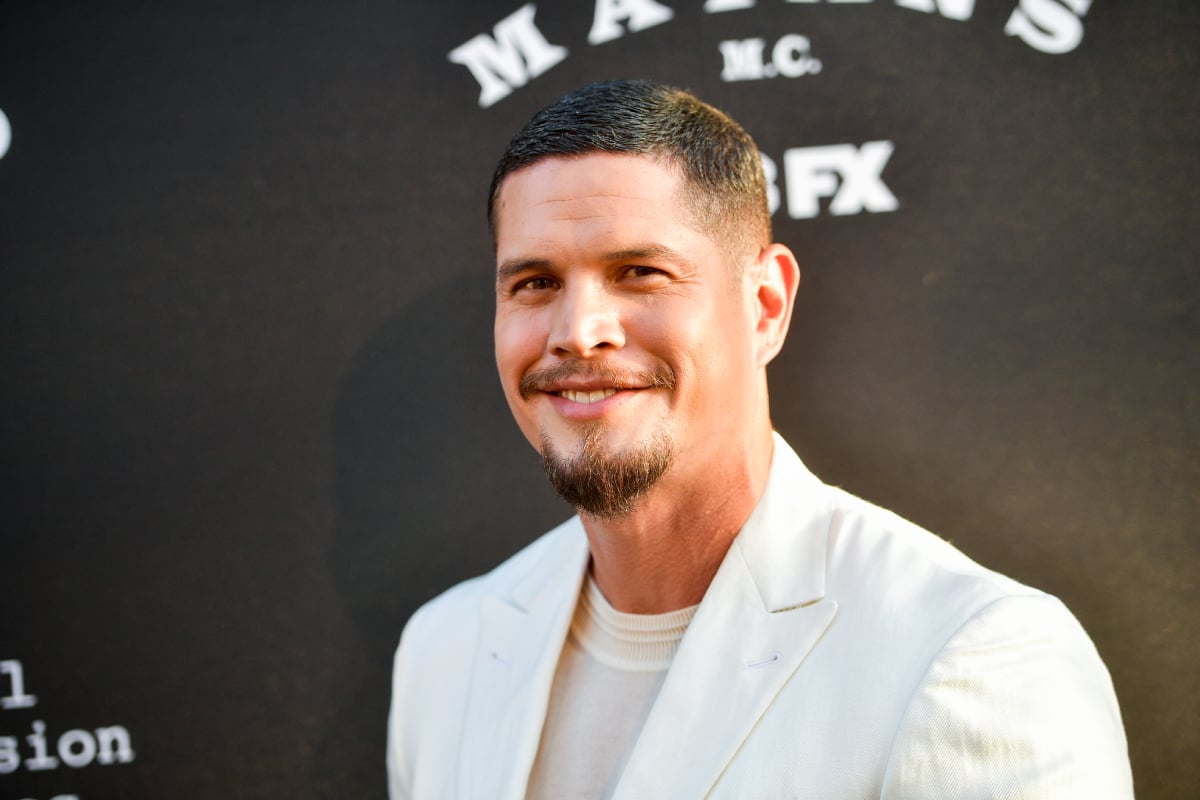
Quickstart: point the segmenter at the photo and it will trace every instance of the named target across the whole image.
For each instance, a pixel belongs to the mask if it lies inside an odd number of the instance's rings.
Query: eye
[[[629,277],[638,278],[647,278],[664,275],[666,274],[663,270],[653,267],[642,265],[634,265],[627,268],[626,273]]]
[[[524,291],[533,292],[539,292],[548,290],[554,288],[555,284],[554,279],[544,276],[536,276],[522,280],[515,284],[512,291],[516,293]]]

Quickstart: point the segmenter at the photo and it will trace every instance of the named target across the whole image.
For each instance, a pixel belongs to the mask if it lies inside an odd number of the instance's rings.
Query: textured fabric
[[[814,478],[779,437],[765,493],[729,551],[688,627],[612,795],[617,800],[645,798],[1063,798],[1083,800],[1133,797],[1126,743],[1110,678],[1087,635],[1059,600],[980,567],[937,536]],[[453,588],[418,611],[407,625],[396,655],[388,750],[391,798],[519,798],[524,796],[545,720],[552,684],[588,563],[587,539],[578,519],[569,520],[488,574]]]
[[[698,605],[660,614],[636,614],[617,611],[608,602],[589,575],[580,596],[579,606],[573,619],[571,632],[588,652],[602,663],[620,670],[664,672],[669,666]]]
[[[559,658],[540,744],[527,793],[528,800],[590,800],[610,798],[696,606],[659,615],[626,614],[612,608],[589,575],[582,591],[563,653]]]

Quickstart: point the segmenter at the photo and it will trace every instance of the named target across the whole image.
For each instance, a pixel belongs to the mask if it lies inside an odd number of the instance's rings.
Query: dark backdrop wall
[[[1200,409],[1200,235],[1198,231],[1200,6],[1190,0],[986,0],[551,2],[210,3],[8,3],[0,20],[0,509],[0,798],[381,798],[389,657],[408,614],[444,587],[486,569],[567,515],[507,414],[491,356],[492,259],[482,211],[491,168],[508,138],[533,110],[591,79],[640,75],[687,86],[744,122],[775,167],[777,237],[798,251],[804,273],[794,331],[771,373],[776,424],[818,474],[936,530],[983,563],[1062,596],[1089,630],[1110,667],[1124,711],[1139,796],[1166,799],[1200,794],[1197,611]]]

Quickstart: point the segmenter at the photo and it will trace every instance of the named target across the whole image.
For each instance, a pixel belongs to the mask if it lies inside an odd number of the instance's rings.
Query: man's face
[[[753,295],[736,276],[727,251],[698,228],[683,201],[679,173],[660,161],[642,156],[597,153],[574,159],[548,158],[509,175],[502,184],[496,209],[497,271],[496,355],[505,396],[524,435],[547,459],[550,476],[567,499],[599,516],[619,516],[630,511],[635,497],[667,474],[688,481],[738,446],[752,407],[756,373]],[[585,481],[583,491],[610,490],[634,496],[622,505],[600,503],[593,508],[561,487],[553,470],[566,470],[565,481]]]

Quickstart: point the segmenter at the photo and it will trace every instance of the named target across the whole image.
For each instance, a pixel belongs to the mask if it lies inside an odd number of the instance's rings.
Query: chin
[[[569,452],[562,443],[544,435],[540,448],[547,477],[563,499],[583,513],[602,518],[620,518],[632,513],[641,497],[659,481],[672,465],[674,458],[673,442],[664,429],[656,431],[635,446],[617,449],[609,447],[602,440],[604,431],[598,424],[586,427]]]

